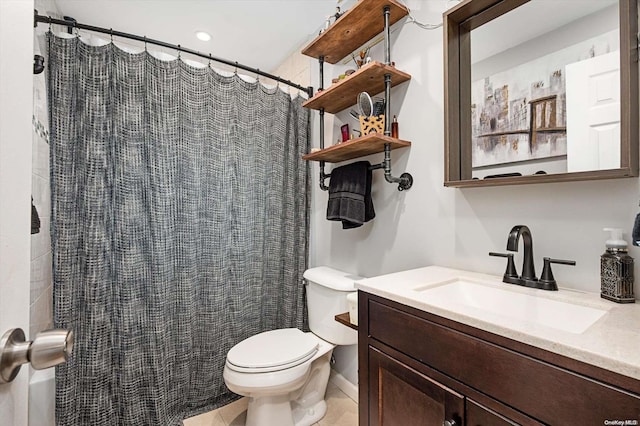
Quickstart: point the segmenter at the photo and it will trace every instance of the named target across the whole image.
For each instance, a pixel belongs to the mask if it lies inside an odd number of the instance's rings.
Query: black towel
[[[359,227],[365,222],[372,220],[375,216],[375,213],[371,197],[371,189],[372,173],[369,161],[360,161],[332,169],[329,187],[329,197],[327,209],[327,220],[342,221],[343,229],[349,229]]]

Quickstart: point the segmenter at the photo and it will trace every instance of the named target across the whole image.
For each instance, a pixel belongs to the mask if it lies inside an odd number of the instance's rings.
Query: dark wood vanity
[[[605,369],[466,325],[359,290],[359,425],[412,425],[480,426],[507,425],[605,425],[616,420],[628,425],[640,425],[640,381]]]

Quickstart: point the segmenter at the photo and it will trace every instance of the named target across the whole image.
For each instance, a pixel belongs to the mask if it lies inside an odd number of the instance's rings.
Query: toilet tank
[[[309,321],[310,330],[319,337],[331,343],[338,345],[352,345],[357,343],[357,331],[335,321],[335,315],[348,312],[349,307],[346,295],[356,290],[354,282],[364,278],[324,266],[307,269],[304,274],[307,284],[306,290]]]

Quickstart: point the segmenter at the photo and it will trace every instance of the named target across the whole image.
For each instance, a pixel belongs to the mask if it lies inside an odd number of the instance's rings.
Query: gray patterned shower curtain
[[[309,218],[309,169],[300,156],[309,150],[308,112],[301,107],[302,99],[233,76],[225,77],[208,68],[195,68],[179,60],[162,62],[146,52],[132,55],[111,44],[99,47],[87,45],[78,38],[64,39],[49,34],[48,86],[51,125],[52,239],[54,277],[54,326],[73,329],[77,342],[68,364],[56,368],[56,421],[58,425],[179,425],[183,417],[212,409],[233,399],[221,379],[226,353],[237,342],[257,332],[282,327],[302,327],[304,318],[303,273],[306,266]]]

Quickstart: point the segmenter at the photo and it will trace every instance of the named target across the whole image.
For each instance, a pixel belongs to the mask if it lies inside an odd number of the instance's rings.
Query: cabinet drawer
[[[593,380],[561,368],[446,327],[375,301],[369,300],[368,330],[371,337],[487,395],[548,424],[558,424],[603,425],[605,420],[640,420],[640,400],[638,396]]]

